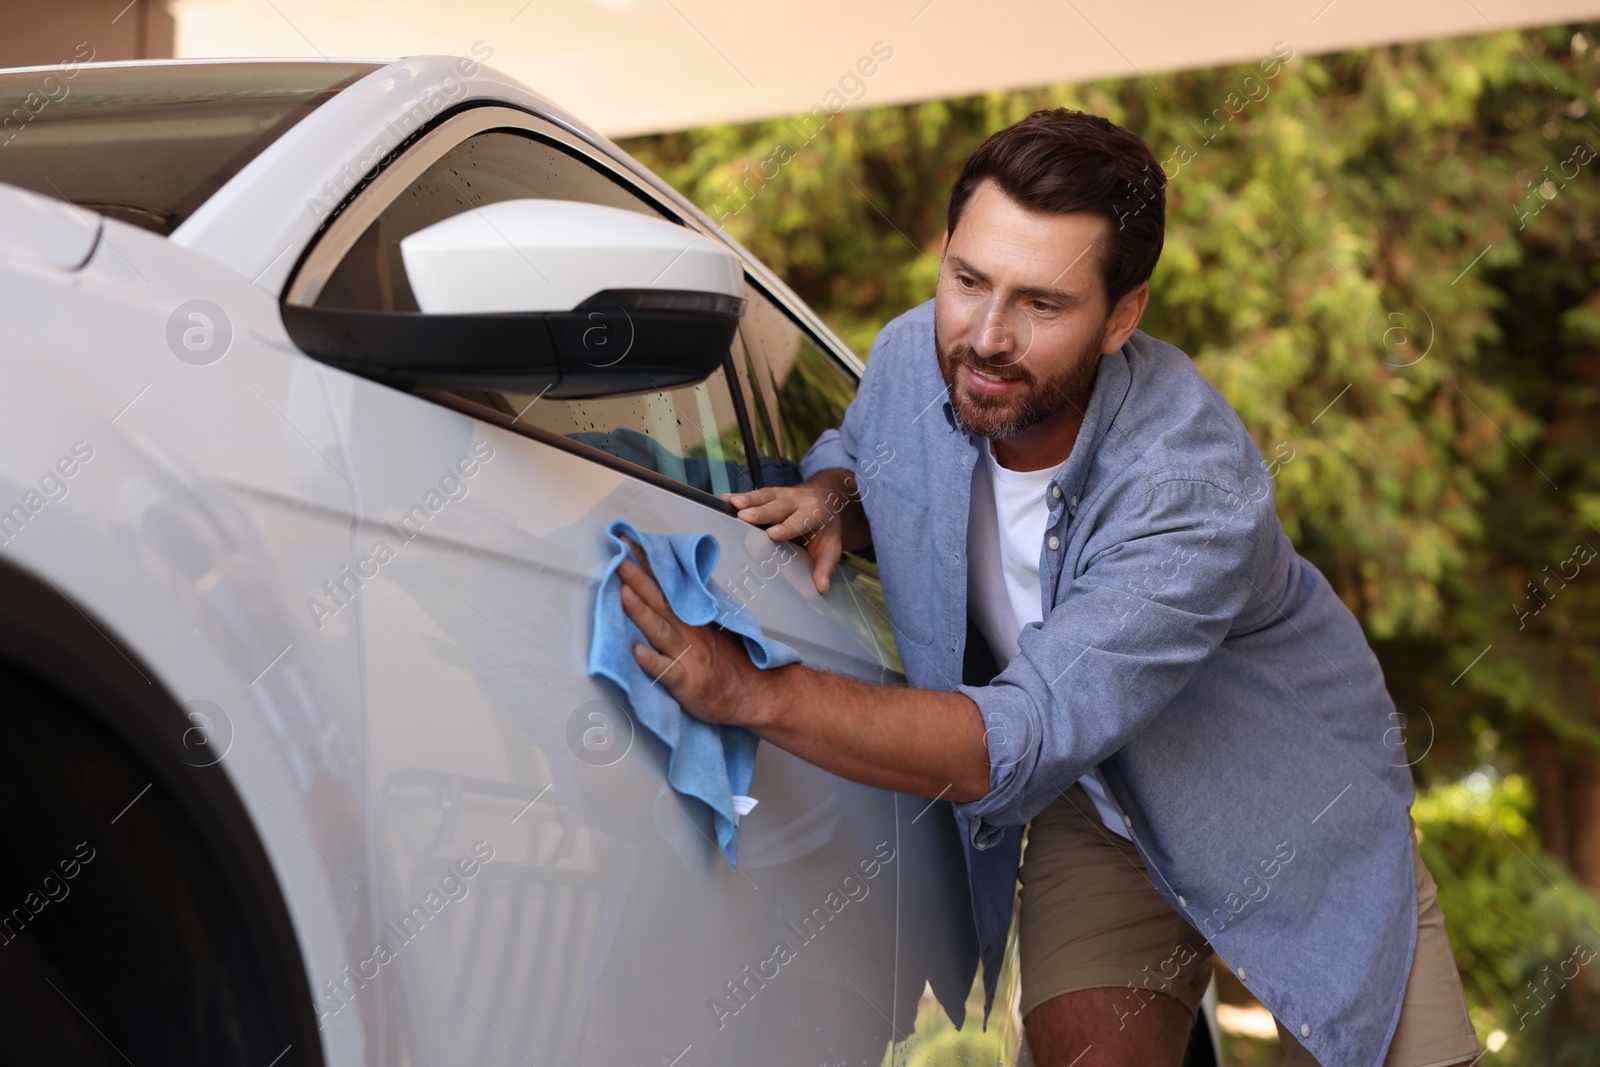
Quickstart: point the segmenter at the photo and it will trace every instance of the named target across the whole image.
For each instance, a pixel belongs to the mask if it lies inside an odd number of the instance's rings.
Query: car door
[[[749,376],[730,352],[722,369],[698,385],[652,394],[572,402],[492,390],[404,391],[331,369],[324,380],[357,498],[348,563],[307,594],[307,610],[332,633],[354,625],[360,634],[375,929],[374,951],[335,975],[312,975],[326,1028],[377,1018],[381,1062],[624,1064],[875,1063],[912,1029],[930,981],[959,1014],[973,956],[961,862],[944,808],[854,785],[763,744],[751,788],[760,805],[743,821],[737,870],[715,850],[707,811],[665,789],[663,746],[634,723],[618,691],[584,674],[607,523],[622,517],[644,531],[713,533],[723,552],[713,577],[748,606],[766,630],[815,665],[882,682],[890,664],[850,578],[818,597],[805,558],[786,559],[761,531],[737,521],[714,493],[756,485],[770,467],[742,393]],[[288,302],[381,310],[415,310],[397,243],[410,232],[471,207],[521,196],[584,200],[685,221],[600,150],[553,123],[507,107],[482,106],[437,122],[343,206],[289,283]]]

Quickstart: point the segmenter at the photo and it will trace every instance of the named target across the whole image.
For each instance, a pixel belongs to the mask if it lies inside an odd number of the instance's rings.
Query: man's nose
[[[969,339],[975,353],[984,359],[999,365],[1006,365],[1015,361],[1021,349],[1015,327],[1004,310],[992,305],[978,322],[977,336]]]

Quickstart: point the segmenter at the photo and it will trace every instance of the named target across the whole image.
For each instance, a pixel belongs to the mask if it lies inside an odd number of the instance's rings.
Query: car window
[[[329,276],[316,301],[318,306],[397,311],[418,311],[400,253],[399,241],[415,232],[468,209],[511,199],[542,198],[585,201],[671,218],[649,201],[563,147],[523,132],[492,130],[470,136],[440,157],[372,222]],[[650,393],[574,401],[486,388],[428,392],[444,402],[465,401],[482,414],[518,429],[528,428],[560,437],[712,495],[754,487],[740,415],[726,368],[732,361],[697,385]]]
[[[355,80],[379,68],[372,64],[245,61],[215,64],[155,63],[97,67],[80,65],[93,58],[94,48],[85,40],[74,56],[52,68],[0,72],[0,181],[71,202],[162,235],[170,234],[221,186],[284,133]]]
[[[754,378],[758,424],[763,417],[772,423],[769,431],[781,456],[796,464],[825,430],[838,427],[858,385],[855,376],[835,360],[774,301],[754,285],[746,284],[747,311],[739,326],[739,336],[750,360],[750,375]]]

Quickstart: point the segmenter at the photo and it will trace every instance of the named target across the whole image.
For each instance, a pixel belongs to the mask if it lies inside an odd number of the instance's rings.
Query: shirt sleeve
[[[858,461],[861,455],[861,435],[882,365],[889,361],[879,356],[893,327],[885,327],[875,339],[855,395],[847,406],[839,428],[825,430],[814,442],[800,462],[801,479],[808,480],[821,470],[836,468],[846,469],[860,475]]]
[[[967,816],[974,846],[986,847],[1008,826],[1026,823],[1082,775],[1119,748],[1167,706],[1226,635],[1236,617],[1257,592],[1276,519],[1269,492],[1257,500],[1206,480],[1178,477],[1125,493],[1127,506],[1101,508],[1116,515],[1094,534],[1084,555],[1090,562],[1071,582],[1046,619],[1023,628],[1018,655],[988,685],[956,687],[976,703],[984,720],[990,765],[990,792],[958,808]]]
[[[846,436],[845,429],[827,429],[816,440],[801,461],[800,472],[802,481],[808,480],[821,470],[837,468],[856,471],[856,439],[854,434]],[[848,426],[851,409],[847,409],[844,422]]]

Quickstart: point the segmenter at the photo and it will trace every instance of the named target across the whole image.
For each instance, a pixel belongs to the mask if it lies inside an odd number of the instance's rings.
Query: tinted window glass
[[[583,400],[556,400],[499,390],[462,390],[454,395],[496,411],[506,425],[530,426],[565,437],[713,495],[753,488],[744,443],[727,378],[721,370],[699,384],[667,391]]]
[[[838,427],[858,385],[854,376],[820,348],[814,340],[758,288],[746,284],[747,311],[739,332],[753,359],[757,391],[774,412],[782,455],[797,463],[824,430]]]
[[[278,63],[163,64],[134,67],[80,67],[93,50],[80,49],[84,54],[55,68],[0,73],[0,181],[71,202],[166,236],[257,154],[346,85],[378,68],[372,64]]]
[[[769,378],[757,369],[755,359],[741,331],[735,335],[731,348],[732,359],[750,418],[752,432],[759,459],[761,485],[787,485],[799,481],[798,465],[786,458],[779,442],[775,392]],[[746,280],[747,310],[752,297],[764,299]]]

